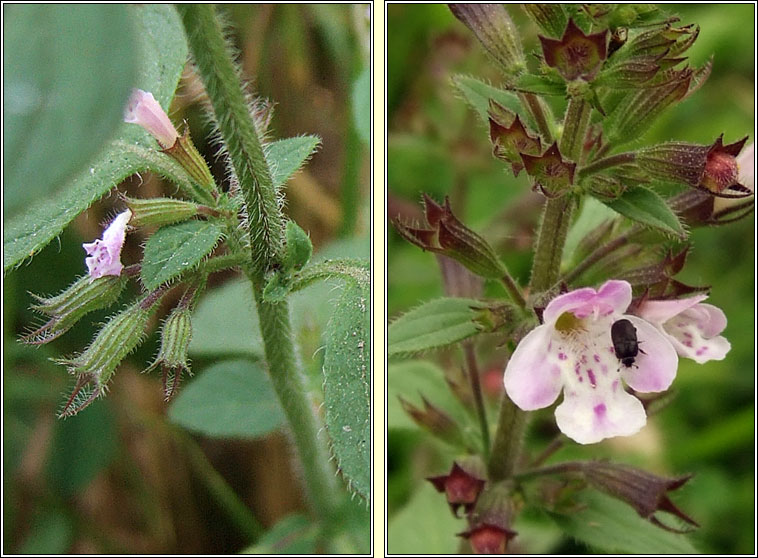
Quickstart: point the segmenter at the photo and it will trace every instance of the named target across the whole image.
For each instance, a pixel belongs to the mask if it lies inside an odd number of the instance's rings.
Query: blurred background
[[[712,285],[709,302],[723,309],[729,319],[725,333],[733,347],[725,360],[701,365],[681,359],[674,402],[651,420],[641,434],[584,448],[566,447],[557,457],[562,459],[611,457],[667,475],[695,473],[694,479],[672,499],[703,526],[691,536],[697,548],[706,553],[748,553],[754,550],[755,502],[755,222],[754,215],[725,227],[693,229],[691,254],[679,279],[689,284]],[[388,219],[420,220],[422,191],[439,201],[449,195],[455,214],[491,242],[521,284],[528,283],[533,232],[542,199],[530,193],[525,172],[515,179],[508,168],[492,156],[488,131],[450,83],[452,75],[469,74],[498,87],[501,77],[471,32],[453,17],[446,5],[387,5]],[[755,141],[754,5],[674,5],[661,5],[661,9],[681,15],[681,24],[699,23],[701,35],[688,53],[692,66],[700,67],[713,54],[713,71],[703,89],[669,110],[637,145],[673,140],[710,144],[723,132],[725,144],[749,135],[749,142]],[[455,455],[405,420],[389,385],[388,504],[390,549],[424,548],[426,552],[455,552],[458,542],[452,534],[465,530],[465,522],[452,519],[441,495],[432,492],[424,477],[446,473]],[[389,320],[427,300],[443,295],[440,268],[434,255],[404,242],[390,225],[388,235],[387,307]],[[481,340],[483,379],[491,417],[495,417],[506,353],[500,338]],[[586,549],[560,537],[560,533],[540,523],[523,525],[520,536],[528,542],[525,552],[582,553]],[[507,8],[522,33],[525,53],[539,49],[537,30],[515,4]],[[460,349],[423,355],[444,370],[461,369]],[[534,438],[543,446],[551,427],[552,410],[545,410],[533,423]],[[501,297],[506,295],[499,285],[485,285],[484,296]]]
[[[219,440],[196,434],[170,423],[162,394],[160,374],[140,375],[158,350],[156,328],[177,300],[170,294],[153,320],[150,338],[121,364],[111,384],[109,394],[72,419],[58,420],[56,414],[72,388],[72,377],[49,360],[83,350],[112,309],[88,315],[67,334],[40,349],[21,345],[15,339],[40,320],[29,310],[30,292],[47,296],[62,291],[85,271],[82,244],[102,235],[101,223],[124,208],[114,194],[95,203],[31,261],[5,276],[3,296],[3,455],[4,553],[60,554],[65,553],[137,553],[141,554],[232,553],[261,541],[262,532],[304,507],[286,436],[280,432],[257,440]],[[306,166],[287,184],[287,212],[310,235],[317,256],[369,257],[369,208],[370,164],[366,142],[369,104],[369,25],[367,4],[247,5],[236,4],[219,8],[226,14],[244,75],[255,93],[274,102],[270,139],[313,133],[321,138],[321,146]],[[216,178],[225,177],[225,166],[210,138],[211,127],[199,107],[203,88],[188,66],[169,114],[175,123],[187,120],[194,142],[210,163]],[[326,308],[299,322],[299,339],[310,382],[316,392],[321,388],[320,332],[331,300],[338,295],[327,289],[316,296]],[[145,173],[119,184],[118,191],[140,198],[173,195],[173,186]],[[289,551],[308,552],[331,550],[313,547],[313,533],[305,524],[288,528],[298,536]],[[129,264],[139,261],[146,236],[141,232],[129,235],[122,260]],[[244,326],[229,315],[221,316],[221,338],[245,334]],[[196,378],[214,359],[199,349],[191,354]],[[368,509],[356,501],[356,509],[368,539]],[[213,275],[209,288],[225,284],[231,273]],[[133,289],[121,301],[131,299],[138,293]],[[184,378],[184,389],[194,380]],[[264,552],[282,551],[263,546]]]

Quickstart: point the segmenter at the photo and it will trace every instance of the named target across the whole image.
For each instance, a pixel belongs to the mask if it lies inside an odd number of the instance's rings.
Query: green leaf
[[[265,156],[272,174],[273,187],[278,188],[285,184],[296,171],[303,165],[316,149],[320,143],[320,138],[306,135],[283,139],[275,141],[265,146]]]
[[[697,550],[686,536],[665,531],[642,518],[629,506],[611,497],[592,490],[586,490],[577,496],[577,508],[566,514],[550,513],[551,518],[569,535],[592,548],[612,554],[649,554],[653,555],[672,554],[698,554]]]
[[[108,144],[95,161],[88,165],[52,198],[46,198],[35,202],[23,213],[8,219],[4,229],[4,247],[3,266],[6,271],[35,254],[54,238],[77,216],[119,182],[134,173],[146,170],[157,172],[177,182],[190,183],[190,178],[180,166],[169,157],[158,152],[156,141],[137,125],[123,123],[112,142]],[[168,108],[187,57],[187,48],[182,25],[172,5],[133,5],[127,7],[135,20],[140,42],[138,51],[141,57],[139,73],[133,85],[144,90],[151,91],[164,108]]]
[[[315,554],[317,550],[318,527],[302,514],[292,514],[280,520],[254,545],[242,551],[242,554],[261,554],[265,555],[280,554]]]
[[[530,74],[522,74],[518,79],[514,88],[520,91],[543,95],[562,96],[566,96],[566,86],[565,82],[555,80],[542,76]]]
[[[371,403],[370,394],[370,299],[369,283],[361,282],[348,282],[335,308],[327,329],[323,370],[324,374],[324,402],[326,410],[326,424],[332,443],[332,449],[342,474],[348,481],[350,488],[366,499],[370,497],[371,473],[370,469],[371,443],[370,418]]]
[[[686,237],[686,233],[676,215],[666,204],[662,197],[653,191],[643,187],[635,187],[627,190],[618,198],[611,200],[599,200],[618,213],[632,220],[642,224],[682,238]]]
[[[482,304],[478,300],[462,298],[442,298],[427,302],[399,317],[388,327],[388,356],[409,355],[449,345],[463,340],[477,334],[478,330],[474,321],[475,311],[470,307]]]
[[[366,144],[370,144],[371,120],[371,78],[370,67],[366,66],[361,72],[354,82],[352,89],[351,101],[353,118],[354,125],[360,139]]]
[[[489,119],[488,114],[489,100],[493,99],[501,105],[520,115],[523,119],[525,116],[523,108],[518,98],[514,93],[493,87],[471,76],[455,75],[452,79],[453,84],[467,102],[476,112],[482,120],[485,125],[489,126]]]
[[[184,272],[193,268],[207,255],[212,251],[221,236],[222,231],[219,225],[208,221],[193,220],[186,222],[163,227],[150,237],[145,245],[141,274],[142,282],[147,289],[151,290],[179,276]]]
[[[232,280],[219,287],[208,290],[200,300],[192,316],[193,334],[189,349],[190,355],[197,356],[241,355],[261,358],[264,353],[258,318],[251,285],[248,280]],[[228,327],[231,323],[235,327]]]
[[[416,430],[420,428],[406,413],[399,402],[398,396],[402,396],[406,400],[418,407],[423,408],[422,396],[448,414],[460,425],[464,427],[471,422],[468,414],[461,404],[459,400],[455,398],[445,380],[445,373],[439,366],[431,362],[423,360],[412,360],[398,363],[393,363],[388,366],[387,375],[387,429],[409,429]]]
[[[135,29],[130,8],[126,5],[110,4],[69,5],[63,4],[19,4],[6,7],[4,27],[4,115],[4,216],[15,215],[34,200],[53,195],[101,150],[103,143],[111,138],[123,119],[123,110],[134,82],[138,64]]]
[[[455,518],[445,500],[445,494],[438,494],[430,482],[420,482],[420,486],[406,506],[391,517],[388,523],[387,542],[387,554],[412,554],[434,555],[457,554],[460,540],[455,534],[466,530],[465,520]]]
[[[254,438],[263,436],[285,425],[285,418],[269,378],[259,363],[248,360],[230,360],[218,363],[208,368],[196,379],[183,388],[169,409],[169,417],[171,421],[193,431],[212,437],[235,438]]]

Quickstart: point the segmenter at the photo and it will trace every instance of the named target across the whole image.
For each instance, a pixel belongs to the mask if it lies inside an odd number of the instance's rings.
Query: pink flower
[[[701,364],[711,360],[722,360],[732,347],[727,339],[719,334],[726,328],[727,320],[723,311],[713,305],[701,303],[708,295],[699,295],[691,298],[672,300],[651,300],[643,302],[639,307],[637,313],[644,319],[651,323],[667,337],[679,355],[696,361]]]
[[[179,137],[178,133],[168,116],[152,94],[139,89],[134,89],[124,112],[124,122],[139,124],[156,139],[164,149],[171,148]]]
[[[89,257],[85,259],[91,279],[95,279],[107,275],[120,275],[123,269],[120,259],[121,252],[125,239],[127,224],[133,213],[127,209],[115,218],[103,233],[102,239],[98,239],[91,243],[84,243],[83,246]]]
[[[557,425],[564,434],[582,444],[596,443],[608,437],[633,435],[646,424],[646,415],[642,403],[635,397],[625,391],[622,381],[638,392],[657,392],[667,390],[676,375],[678,360],[676,352],[667,338],[652,325],[637,316],[623,315],[632,299],[631,285],[625,281],[610,280],[598,289],[583,288],[558,296],[547,305],[543,314],[544,323],[533,330],[522,339],[511,357],[504,374],[505,389],[514,403],[523,410],[534,410],[550,406],[563,390],[563,401],[555,410]],[[630,321],[636,330],[639,352],[630,366],[623,365],[615,353],[611,332],[612,324],[622,318]]]

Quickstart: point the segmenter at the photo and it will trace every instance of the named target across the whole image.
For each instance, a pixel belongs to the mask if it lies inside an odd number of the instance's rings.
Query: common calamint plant
[[[313,515],[332,535],[340,530],[333,525],[350,497],[370,498],[370,419],[369,262],[355,259],[329,260],[310,265],[312,247],[308,234],[283,213],[284,183],[316,149],[319,139],[309,135],[277,141],[268,140],[269,104],[248,97],[213,5],[180,5],[178,10],[196,70],[205,86],[231,181],[228,191],[222,190],[190,137],[187,126],[181,134],[166,113],[171,96],[159,103],[152,92],[135,88],[123,113],[129,135],[139,126],[151,135],[144,155],[158,162],[147,167],[152,170],[173,169],[162,173],[176,183],[183,197],[143,199],[119,198],[125,208],[105,227],[101,238],[83,244],[87,273],[62,293],[51,297],[36,296],[35,309],[49,320],[20,340],[37,346],[57,339],[88,313],[115,304],[129,280],[139,281],[144,293],[108,320],[83,352],[60,360],[76,378],[76,386],[59,414],[70,418],[104,395],[121,361],[146,338],[150,321],[165,293],[177,289],[180,301],[161,324],[159,351],[145,372],[160,370],[166,401],[176,396],[182,376],[191,375],[188,349],[192,335],[192,315],[212,273],[238,268],[252,285],[265,352],[265,363],[292,433]],[[345,286],[325,335],[323,411],[308,393],[290,322],[289,295],[320,280],[336,280]],[[141,263],[125,262],[121,252],[128,234],[142,227],[158,228],[147,240]],[[117,143],[111,159],[134,148]],[[182,24],[169,5],[161,16]],[[352,541],[362,548],[366,541]]]
[[[684,267],[688,250],[688,227],[728,223],[754,211],[753,144],[743,138],[726,145],[721,135],[710,146],[677,141],[628,149],[664,111],[696,92],[710,75],[711,61],[699,69],[688,66],[686,52],[698,37],[698,25],[680,26],[676,17],[663,18],[654,6],[527,4],[520,7],[539,29],[539,52],[524,53],[520,35],[508,12],[516,5],[450,4],[451,12],[472,32],[502,71],[502,89],[468,78],[453,78],[460,93],[488,125],[493,154],[517,175],[526,171],[534,190],[544,197],[544,209],[537,230],[529,285],[518,285],[488,241],[457,218],[448,199],[441,205],[424,194],[425,226],[395,221],[397,232],[416,246],[455,260],[472,274],[502,283],[510,300],[492,301],[451,298],[429,302],[398,318],[389,326],[389,356],[405,356],[461,341],[473,397],[462,396],[460,386],[451,385],[454,394],[477,414],[481,440],[477,445],[461,434],[467,428],[425,397],[423,410],[400,399],[413,421],[460,452],[448,474],[428,478],[458,516],[461,506],[469,527],[459,534],[475,553],[505,553],[517,533],[513,522],[524,505],[567,514],[582,488],[592,487],[631,506],[640,516],[669,531],[682,532],[699,524],[673,504],[668,493],[681,487],[691,476],[664,478],[626,464],[591,460],[542,464],[570,440],[585,445],[639,432],[675,379],[680,357],[702,364],[727,357],[731,345],[721,334],[728,320],[721,310],[705,302],[709,287],[688,285],[674,278]],[[472,340],[477,334],[497,332],[514,346],[503,375],[505,389],[493,435],[482,399]],[[550,407],[561,397],[553,415],[562,434],[536,458],[523,450],[529,411]],[[595,226],[585,229],[573,253],[564,253],[567,236],[578,215]],[[565,97],[568,101],[562,118],[553,115],[546,97]],[[661,519],[662,511],[678,517],[686,528]],[[616,212],[611,221],[602,205]]]

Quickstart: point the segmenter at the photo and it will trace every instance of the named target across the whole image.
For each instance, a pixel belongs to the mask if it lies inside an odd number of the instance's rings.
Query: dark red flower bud
[[[485,484],[485,480],[482,479],[461,467],[458,462],[454,462],[451,471],[446,475],[426,478],[435,486],[438,492],[445,493],[448,502],[454,515],[458,518],[458,510],[462,505],[467,514],[471,512],[474,507]],[[469,462],[469,468],[476,468]]]
[[[546,197],[553,198],[559,197],[568,191],[573,183],[576,164],[562,158],[556,141],[540,156],[534,156],[524,153],[519,153],[526,171],[533,178],[535,189],[539,189]]]
[[[600,70],[607,56],[608,30],[593,34],[586,35],[570,18],[560,41],[539,35],[546,64],[554,68],[569,82],[579,78],[589,81],[593,79]]]
[[[505,554],[508,542],[516,536],[516,532],[488,523],[482,523],[458,535],[468,540],[475,554]]]
[[[723,145],[723,133],[708,150],[705,166],[699,186],[719,197],[742,197],[751,195],[752,191],[739,183],[739,169],[736,159],[745,144],[747,137],[728,145]],[[735,193],[727,192],[731,189]]]
[[[505,275],[506,270],[492,248],[482,237],[466,226],[452,213],[447,197],[443,207],[424,194],[425,211],[426,219],[430,228],[422,228],[410,227],[395,220],[394,224],[398,232],[407,240],[423,249],[448,256],[463,264],[469,271],[486,278],[499,279]]]

